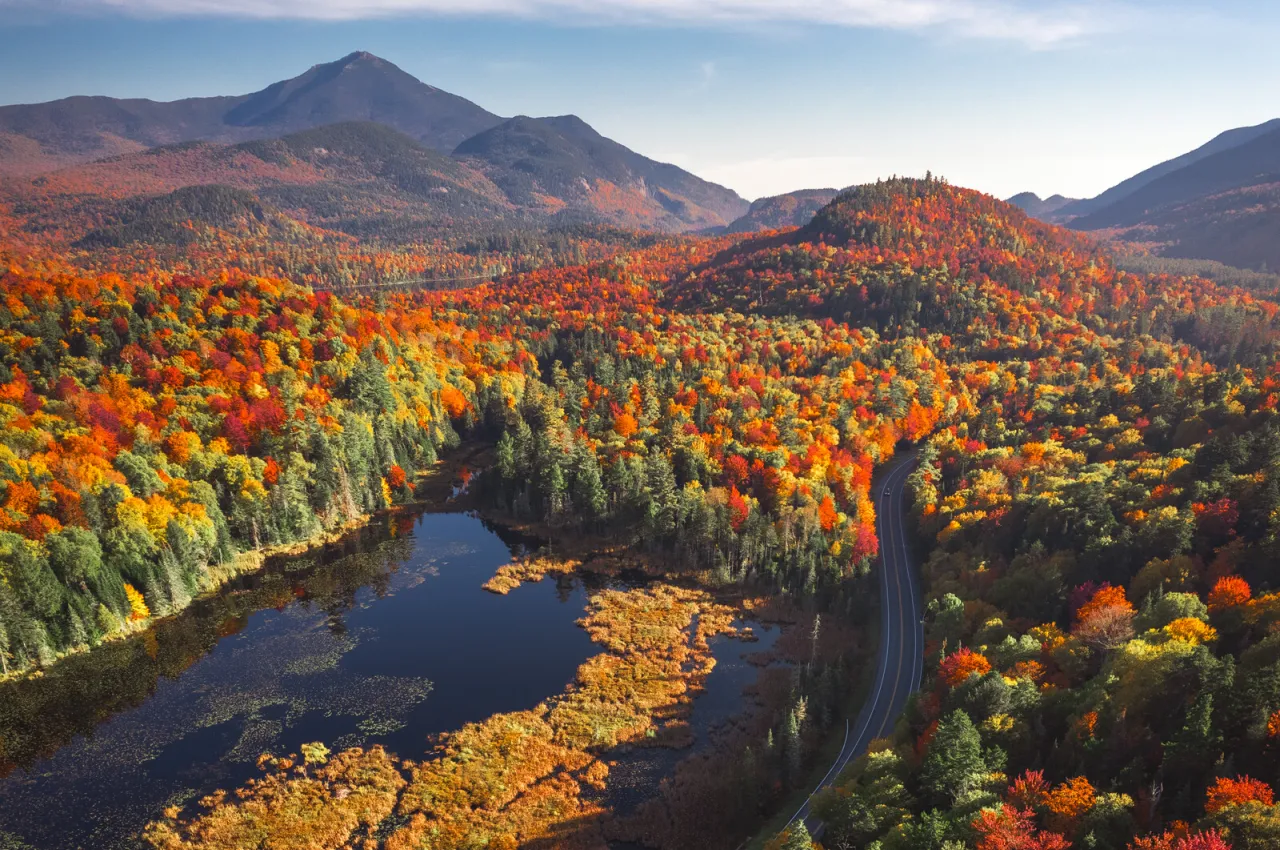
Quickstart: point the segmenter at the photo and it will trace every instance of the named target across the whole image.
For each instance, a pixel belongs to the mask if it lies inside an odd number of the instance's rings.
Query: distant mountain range
[[[298,77],[276,83],[258,92],[239,96],[193,98],[170,102],[78,96],[47,103],[0,107],[0,172],[34,173],[56,167],[157,146],[192,140],[235,142],[277,136],[327,124],[349,121],[372,121],[385,124],[431,147],[446,152],[470,136],[501,123],[501,118],[462,98],[424,84],[391,63],[362,51],[330,63],[317,65]]]
[[[1043,201],[1029,192],[1008,199],[1029,213],[1044,220],[1147,245],[1162,256],[1207,259],[1251,269],[1280,267],[1280,118],[1259,125],[1226,131],[1196,150],[1147,169],[1091,199],[1055,203],[1056,197]]]
[[[1078,199],[1068,198],[1058,194],[1042,199],[1033,192],[1024,192],[1007,199],[1007,202],[1019,207],[1031,216],[1044,220],[1049,220],[1065,207],[1080,203]]]
[[[803,227],[811,221],[818,211],[831,202],[839,193],[834,189],[813,189],[798,191],[776,196],[762,198],[752,203],[747,213],[733,222],[725,229],[725,233],[750,233],[789,227]]]
[[[268,206],[281,205],[311,222],[341,223],[345,229],[368,228],[370,220],[408,213],[422,224],[493,219],[594,221],[636,228],[677,231],[722,227],[747,212],[749,204],[736,194],[671,165],[650,160],[602,136],[577,117],[503,119],[462,98],[423,83],[387,61],[360,51],[249,95],[190,99],[167,103],[79,96],[45,104],[0,107],[0,168],[8,195],[41,195],[47,208],[34,212],[37,217],[70,207],[72,196],[110,191],[112,199],[167,192],[196,185],[225,184],[257,192]]]
[[[476,229],[478,225],[518,226],[593,223],[656,231],[748,232],[805,226],[837,193],[832,189],[803,190],[748,203],[735,193],[672,165],[651,160],[601,135],[576,116],[502,118],[463,98],[425,84],[384,59],[360,51],[250,94],[167,102],[77,96],[49,103],[0,107],[0,199],[8,202],[21,228],[44,237],[119,243],[156,231],[159,216],[187,211],[260,211],[262,221],[285,220],[358,234],[413,241]],[[1019,194],[1009,201],[1043,220],[1145,246],[1159,256],[1213,260],[1247,269],[1280,268],[1280,119],[1223,133],[1194,151],[1149,168],[1089,200]],[[201,186],[224,186],[249,195],[184,191]]]

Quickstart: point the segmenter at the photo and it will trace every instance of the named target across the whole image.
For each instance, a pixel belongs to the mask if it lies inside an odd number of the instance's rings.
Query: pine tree
[[[1174,789],[1186,789],[1209,771],[1222,753],[1222,735],[1213,722],[1213,693],[1202,690],[1188,710],[1184,724],[1175,737],[1165,745],[1163,765],[1167,780]]]
[[[736,775],[738,782],[738,792],[741,814],[745,816],[754,814],[758,805],[761,782],[758,773],[759,768],[755,752],[751,746],[747,746],[741,756],[740,765]]]
[[[603,486],[599,463],[590,446],[580,444],[574,478],[573,503],[585,520],[592,523],[602,520],[605,516],[608,508],[608,498]]]
[[[801,721],[796,710],[792,709],[788,714],[784,728],[784,752],[786,760],[787,775],[788,781],[794,784],[799,783],[803,757],[801,730]]]
[[[923,789],[940,805],[951,805],[974,786],[986,769],[981,753],[981,739],[968,714],[958,708],[945,718],[939,725],[920,769],[920,782]]]
[[[106,605],[99,603],[96,609],[95,616],[95,622],[98,629],[103,636],[108,636],[119,630],[122,626],[121,619],[109,608]]]
[[[548,463],[545,473],[544,484],[546,495],[546,513],[548,518],[554,520],[560,517],[564,511],[567,488],[563,472],[559,463],[553,460]]]
[[[645,465],[645,484],[647,496],[646,513],[646,529],[655,541],[666,542],[676,529],[676,480],[670,463],[665,454],[655,449],[649,456]]]
[[[512,436],[515,462],[514,467],[518,475],[530,469],[532,463],[534,448],[534,442],[532,430],[524,419],[520,419],[517,423]]]
[[[495,451],[495,469],[504,488],[511,482],[515,480],[517,475],[515,443],[510,431],[504,431],[497,443]]]

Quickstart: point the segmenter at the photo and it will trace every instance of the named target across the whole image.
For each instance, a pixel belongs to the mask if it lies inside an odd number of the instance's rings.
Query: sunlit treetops
[[[920,447],[911,485],[912,522],[925,548],[926,684],[894,740],[855,768],[823,813],[832,840],[897,848],[961,841],[976,847],[1264,847],[1278,820],[1270,797],[1280,701],[1271,685],[1280,600],[1271,574],[1280,534],[1280,433],[1273,301],[1203,279],[1121,273],[1091,241],[1031,220],[996,200],[931,179],[864,186],[841,195],[806,228],[751,237],[571,240],[551,248],[490,243],[469,254],[421,247],[394,251],[322,234],[285,258],[256,235],[230,228],[164,254],[114,247],[92,257],[34,252],[8,258],[0,285],[0,655],[6,669],[48,663],[55,653],[138,627],[216,583],[244,553],[302,540],[413,496],[416,474],[465,434],[494,444],[494,462],[474,482],[492,508],[551,529],[603,534],[658,563],[730,582],[749,577],[804,595],[870,574],[879,550],[872,476],[907,441]],[[305,286],[336,267],[350,280],[413,268],[463,269],[499,259],[511,273],[461,291],[333,294]]]

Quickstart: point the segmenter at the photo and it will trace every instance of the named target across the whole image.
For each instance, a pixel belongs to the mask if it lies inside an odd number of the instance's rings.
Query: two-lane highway
[[[877,498],[877,529],[881,550],[880,588],[881,592],[881,629],[876,678],[869,696],[856,719],[846,722],[846,734],[842,750],[826,775],[788,824],[802,819],[816,839],[821,833],[823,825],[812,815],[810,807],[814,796],[837,778],[846,765],[864,751],[872,740],[890,734],[910,695],[919,688],[922,672],[924,639],[916,572],[907,540],[904,512],[906,506],[905,485],[916,458],[912,452],[902,457],[877,483],[873,493]]]

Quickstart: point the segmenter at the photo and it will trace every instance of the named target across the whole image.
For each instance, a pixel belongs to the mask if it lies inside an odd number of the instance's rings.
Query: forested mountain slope
[[[11,201],[24,230],[43,239],[108,243],[131,238],[159,245],[168,241],[161,231],[191,231],[190,223],[206,223],[199,214],[188,216],[173,196],[214,195],[233,188],[307,226],[396,241],[478,227],[517,213],[488,179],[444,154],[440,154],[383,125],[368,123],[336,124],[283,137],[228,146],[204,142],[186,143],[74,167],[25,181],[11,181],[0,192]],[[224,221],[219,226],[234,233],[236,228]],[[140,216],[151,220],[147,230]]]
[[[927,594],[926,686],[898,730],[817,803],[828,846],[943,847],[954,841],[971,847],[1261,848],[1280,839],[1280,813],[1272,806],[1275,764],[1270,754],[1280,711],[1279,671],[1271,654],[1280,481],[1269,454],[1279,432],[1274,349],[1266,344],[1241,368],[1189,343],[1186,328],[1206,320],[1205,310],[1246,311],[1271,330],[1275,305],[1203,281],[1118,274],[1090,244],[962,189],[917,184],[855,189],[785,244],[732,249],[673,294],[679,304],[694,304],[701,283],[712,299],[776,298],[808,312],[876,310],[914,335],[917,324],[946,333],[945,359],[958,365],[982,412],[927,438],[912,482]],[[974,298],[1010,336],[981,335],[984,320],[963,310]],[[901,309],[893,296],[928,272],[937,277]],[[799,829],[779,837],[777,846],[808,846]],[[890,284],[880,275],[896,265],[898,277]]]
[[[238,553],[302,538],[411,495],[414,473],[461,432],[495,443],[495,462],[477,484],[494,508],[566,534],[602,534],[627,553],[721,587],[769,587],[806,600],[825,594],[857,609],[878,559],[872,474],[906,442],[920,445],[912,511],[926,594],[925,687],[891,737],[874,745],[818,804],[826,846],[1207,850],[1268,848],[1280,840],[1280,816],[1273,804],[1280,689],[1275,647],[1280,372],[1273,300],[1198,278],[1122,273],[1089,238],[1034,221],[1009,204],[935,180],[896,180],[843,192],[803,229],[760,237],[664,238],[618,250],[601,261],[531,271],[463,291],[341,298],[234,268],[206,276],[86,272],[52,257],[9,256],[0,319],[0,472],[5,484],[0,552],[1,655],[12,668],[50,664],[55,653],[135,629],[226,574]],[[158,848],[236,847],[281,830],[326,848],[372,828],[393,848],[459,846],[479,835],[492,846],[601,846],[606,822],[588,790],[607,780],[610,747],[641,744],[654,728],[665,668],[630,654],[592,671],[562,702],[466,728],[422,765],[351,749],[317,773],[279,761],[264,782],[156,822],[146,836]],[[665,847],[736,846],[787,792],[803,786],[806,765],[833,728],[833,684],[822,666],[800,666],[766,735],[743,739],[657,792],[639,837]],[[798,829],[775,846],[809,847]]]
[[[893,333],[943,332],[957,345],[988,357],[1024,357],[1062,343],[1106,335],[1121,338],[1141,333],[1187,342],[1220,361],[1240,362],[1274,350],[1276,304],[1204,279],[1165,275],[1154,288],[1150,279],[1118,270],[1095,243],[1070,231],[1036,221],[1012,205],[937,181],[896,180],[850,189],[821,211],[808,226],[792,233],[745,240],[667,291],[666,300],[677,309],[724,309],[818,316],[856,324],[869,323]]]
[[[746,233],[780,229],[788,227],[802,227],[808,224],[816,213],[839,193],[833,189],[814,189],[794,192],[755,200],[746,214],[729,224],[725,233]]]
[[[231,146],[208,142],[190,142],[114,157],[25,179],[13,178],[0,185],[0,199],[8,201],[20,229],[38,240],[64,244],[83,239],[117,241],[124,230],[146,239],[135,220],[145,206],[158,229],[191,230],[179,204],[167,221],[158,219],[170,193],[213,194],[229,187],[251,192],[257,202],[305,225],[394,244],[445,239],[473,238],[501,226],[525,230],[588,223],[604,223],[657,230],[680,231],[721,223],[744,205],[734,194],[674,168],[649,161],[595,134],[584,124],[574,123],[587,143],[571,142],[558,133],[533,155],[518,144],[515,149],[484,146],[490,160],[441,154],[384,125],[353,121]],[[151,243],[162,244],[169,240],[156,228]],[[534,168],[530,155],[543,164]]]
[[[650,160],[600,135],[575,115],[546,118],[518,117],[463,142],[453,153],[489,176],[515,204],[569,216],[607,215],[617,224],[669,230],[698,229],[722,225],[744,213],[748,204],[732,191],[700,179],[675,166]]]
[[[673,165],[653,161],[601,135],[576,116],[502,119],[466,100],[426,84],[381,58],[360,51],[249,95],[191,99],[169,103],[77,97],[51,103],[0,107],[0,172],[2,193],[31,215],[30,227],[41,232],[64,227],[63,217],[99,213],[107,198],[167,192],[184,186],[222,184],[261,190],[262,202],[297,212],[303,220],[348,232],[406,242],[441,236],[462,237],[515,210],[522,227],[589,222],[668,232],[719,228],[746,212],[748,204],[733,191],[701,179]]]

